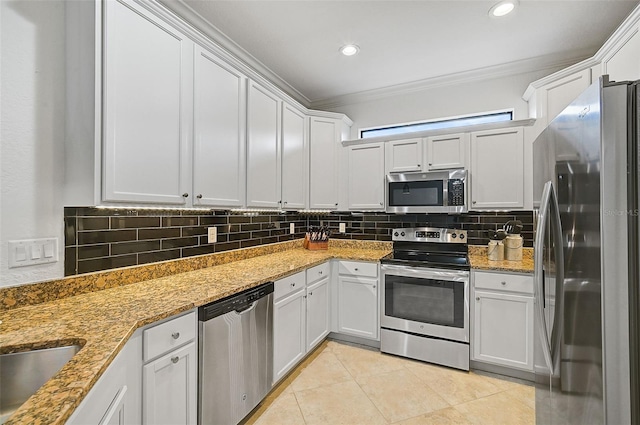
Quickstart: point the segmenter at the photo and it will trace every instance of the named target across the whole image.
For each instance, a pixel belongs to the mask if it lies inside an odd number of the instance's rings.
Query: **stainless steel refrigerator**
[[[639,380],[639,262],[639,193],[638,172],[639,82],[614,83],[603,76],[557,116],[533,143],[534,186],[537,214],[535,242],[536,349],[534,355],[536,378],[536,423],[541,424],[638,424],[640,399]]]

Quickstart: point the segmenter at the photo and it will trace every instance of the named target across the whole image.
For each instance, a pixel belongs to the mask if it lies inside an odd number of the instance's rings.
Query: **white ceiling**
[[[424,82],[452,75],[478,71],[491,72],[496,66],[519,65],[535,70],[559,64],[564,66],[593,55],[636,5],[639,1],[611,0],[605,1],[589,0],[541,1],[521,0],[516,12],[503,18],[489,18],[488,11],[497,1],[473,0],[469,1],[455,0],[442,1],[424,0],[405,1],[355,0],[330,1],[304,0],[293,1],[253,0],[184,0],[182,1],[297,91],[309,106],[346,95],[415,82]],[[362,50],[355,57],[343,57],[337,49],[345,43],[357,43]],[[178,0],[163,0],[169,6]]]

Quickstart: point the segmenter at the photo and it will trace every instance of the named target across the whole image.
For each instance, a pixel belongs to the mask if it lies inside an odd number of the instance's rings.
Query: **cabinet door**
[[[306,303],[307,307],[306,328],[306,352],[310,351],[324,339],[329,334],[329,276],[325,277],[307,288],[307,294]]]
[[[494,208],[522,208],[524,201],[524,166],[523,131],[521,127],[471,133],[471,196],[472,202],[471,209]]]
[[[473,348],[473,360],[482,361],[529,371],[533,371],[533,305],[533,297],[481,291],[475,291],[474,333]]]
[[[540,89],[538,95],[538,102],[541,102],[543,110],[539,111],[541,117],[546,117],[546,124],[550,123],[557,115],[591,84],[591,70],[587,69],[568,76],[547,85]]]
[[[348,146],[348,167],[349,171],[348,186],[348,208],[351,210],[384,210],[384,147],[382,143],[374,143],[376,144],[356,145]]]
[[[280,100],[273,94],[254,82],[249,82],[248,97],[248,111],[247,124],[248,128],[247,149],[247,207],[275,208],[279,207],[281,202],[280,175]]]
[[[386,168],[387,173],[401,172],[422,171],[423,149],[423,139],[419,138],[398,140],[387,142],[385,146]]]
[[[325,118],[312,117],[310,124],[310,165],[310,198],[309,207],[320,209],[337,209],[338,205],[338,151],[340,139],[340,128],[339,121]]]
[[[468,134],[461,133],[430,137],[426,139],[426,161],[428,170],[436,170],[460,168],[464,168],[466,163],[465,156]]]
[[[282,209],[306,209],[308,201],[308,170],[309,162],[308,139],[308,119],[305,115],[286,103],[283,103],[282,130]]]
[[[378,300],[377,279],[340,275],[338,279],[338,332],[355,336],[373,339],[378,339]]]
[[[197,401],[196,397],[197,391],[197,347],[193,342],[143,366],[143,424],[197,424]]]
[[[203,48],[196,46],[195,55],[195,79],[193,179],[194,206],[213,206],[240,207],[244,205],[245,195],[245,167],[246,79],[241,73],[225,63]]]
[[[274,365],[274,383],[278,381],[302,359],[306,352],[305,335],[306,326],[305,325],[306,309],[305,290],[303,289],[288,296],[274,303],[273,331]]]
[[[184,35],[132,2],[120,0],[105,2],[104,53],[104,131],[103,201],[143,202],[184,205],[190,195],[191,179],[190,141],[192,124],[193,43]]]

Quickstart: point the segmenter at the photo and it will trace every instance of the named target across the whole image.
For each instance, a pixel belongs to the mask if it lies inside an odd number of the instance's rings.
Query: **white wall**
[[[64,247],[62,189],[64,174],[65,70],[64,59],[64,3],[60,0],[25,1],[0,0],[0,231],[0,286],[8,286],[60,277],[64,275],[63,259]],[[8,269],[8,240],[41,238],[58,237],[59,262],[46,265]]]
[[[333,111],[344,113],[354,121],[351,132],[351,139],[359,138],[359,129],[462,115],[514,108],[516,120],[529,118],[527,103],[521,98],[529,83],[557,70],[555,68],[542,71],[533,72],[504,77],[490,78],[458,84],[437,86],[410,93],[359,103],[349,104],[332,108]]]

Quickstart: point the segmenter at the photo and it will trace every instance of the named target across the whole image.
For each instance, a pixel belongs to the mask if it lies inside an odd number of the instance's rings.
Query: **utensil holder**
[[[305,236],[305,238],[303,244],[304,248],[308,250],[327,250],[328,248],[328,241],[313,241],[309,240],[308,236]]]
[[[522,256],[523,240],[520,235],[508,235],[504,241],[505,251],[505,259],[511,261],[522,261]]]
[[[488,245],[488,250],[487,252],[488,256],[488,260],[493,261],[500,261],[504,259],[504,245],[502,241],[491,240]]]

